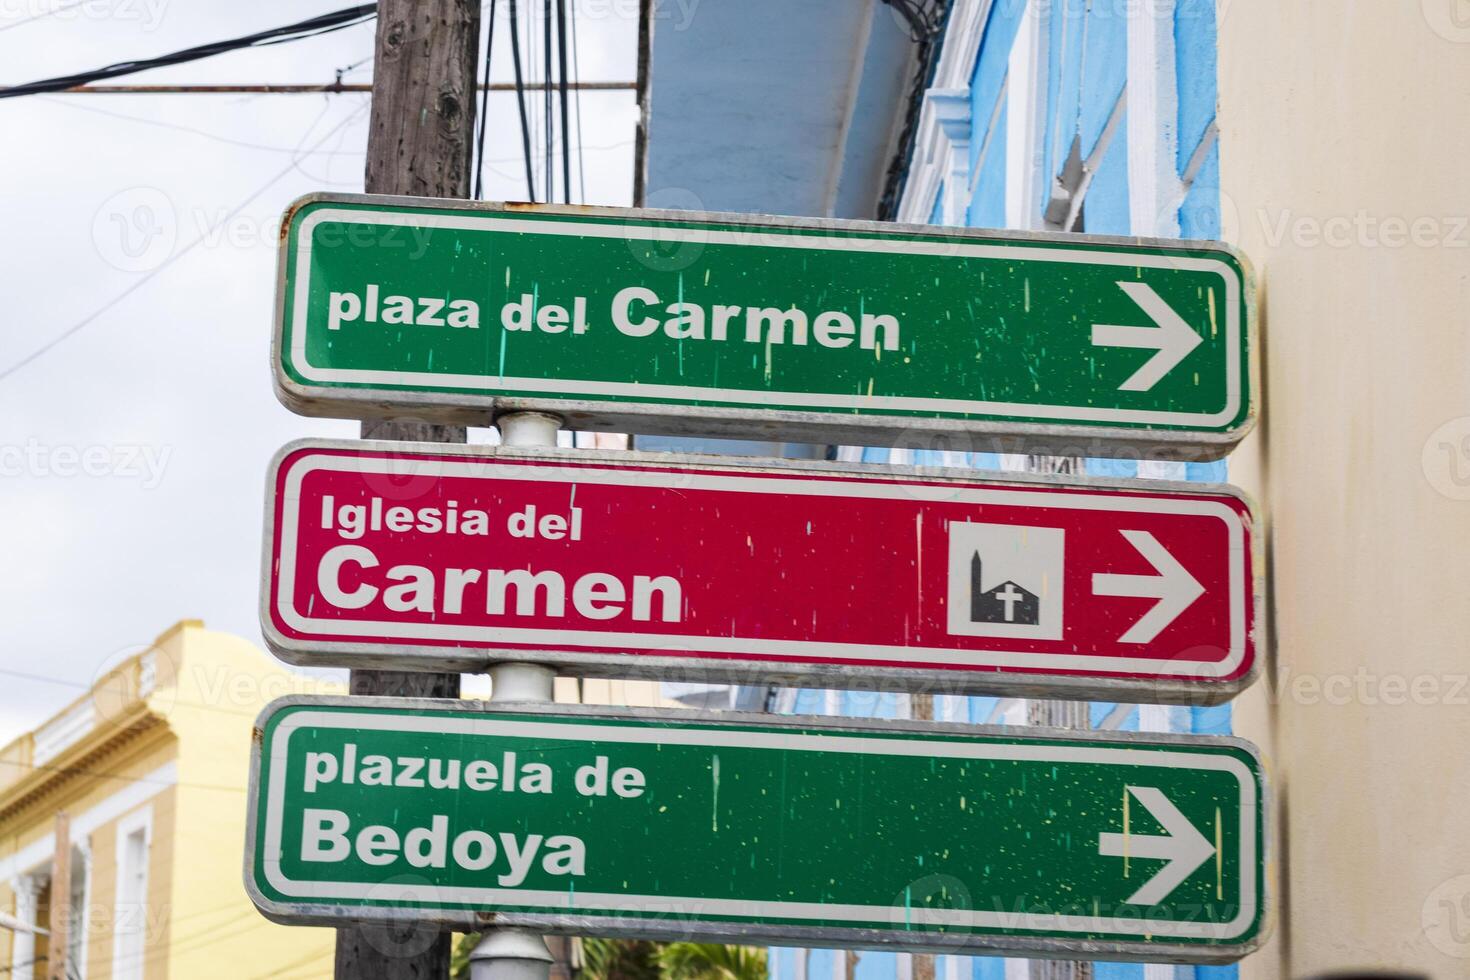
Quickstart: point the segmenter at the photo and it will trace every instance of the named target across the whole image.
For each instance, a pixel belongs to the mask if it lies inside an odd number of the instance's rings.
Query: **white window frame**
[[[1052,175],[1043,173],[1046,100],[1046,76],[1049,66],[1049,16],[1051,4],[1045,0],[1028,0],[1009,54],[1006,93],[1006,180],[1005,211],[1007,228],[1015,230],[1039,230],[1044,226],[1043,193],[1050,185]]]
[[[964,225],[972,193],[969,157],[971,121],[970,82],[978,59],[980,44],[993,0],[953,0],[933,82],[925,94],[910,160],[910,167],[896,217],[902,223],[928,224],[936,202],[943,194],[944,208],[941,219],[945,224]]]
[[[147,945],[147,896],[151,878],[153,811],[151,803],[120,818],[116,826],[115,879],[116,892],[113,923],[113,951],[112,974],[113,980],[141,980],[144,974]],[[127,841],[141,830],[143,835],[143,866],[141,878],[141,897],[137,909],[129,911],[124,884],[135,870],[127,866]],[[123,962],[128,942],[134,934],[141,936],[136,961]],[[131,924],[129,929],[118,928],[123,924]]]
[[[1178,146],[1178,101],[1174,33],[1176,0],[1156,0],[1131,9],[1127,22],[1126,84],[1129,95],[1127,128],[1130,231],[1134,236],[1176,238],[1180,235],[1178,210],[1183,198],[1183,188],[1176,169]]]
[[[69,973],[79,980],[86,980],[89,953],[89,942],[91,927],[91,902],[93,882],[93,858],[89,840],[85,838],[72,842],[72,866],[74,874],[77,860],[82,861],[82,873],[80,915],[78,915],[78,903],[71,903],[71,918],[68,924],[68,938],[69,954],[74,953],[75,957],[68,956]]]
[[[36,873],[24,873],[11,879],[10,888],[15,897],[17,918],[26,925],[33,927],[38,926],[37,919],[41,881]],[[35,932],[18,930],[13,933],[11,948],[10,977],[14,980],[34,980]]]

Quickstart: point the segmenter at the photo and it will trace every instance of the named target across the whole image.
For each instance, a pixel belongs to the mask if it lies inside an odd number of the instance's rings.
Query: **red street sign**
[[[261,622],[272,650],[295,664],[477,670],[506,659],[574,667],[581,673],[833,687],[873,686],[937,691],[1208,703],[1227,699],[1249,684],[1257,669],[1258,557],[1250,504],[1232,487],[1048,477],[979,479],[975,473],[770,461],[758,466],[653,454],[470,449],[364,442],[300,442],[281,451],[270,474]]]

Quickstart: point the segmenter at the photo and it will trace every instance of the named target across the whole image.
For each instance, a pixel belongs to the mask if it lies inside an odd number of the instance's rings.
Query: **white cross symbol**
[[[1022,593],[1018,592],[1013,583],[1007,582],[1005,590],[998,593],[996,597],[1005,604],[1004,618],[1006,622],[1012,622],[1014,618],[1014,609],[1015,603],[1023,599]]]

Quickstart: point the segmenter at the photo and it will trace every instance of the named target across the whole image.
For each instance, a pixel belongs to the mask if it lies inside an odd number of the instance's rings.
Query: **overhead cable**
[[[559,67],[559,92],[561,123],[562,149],[563,203],[571,204],[570,137],[568,88],[567,8],[566,0],[557,0],[558,28],[557,36]]]
[[[532,166],[531,143],[525,97],[525,93],[518,28],[517,0],[508,0],[510,33],[515,87],[520,120],[528,201],[535,203],[536,199],[534,176]]]
[[[473,192],[473,198],[477,200],[482,199],[485,133],[488,126],[488,102],[496,7],[496,0],[489,0],[487,34],[484,58],[483,83],[481,90],[481,101],[477,118],[476,155],[476,169]]]
[[[61,91],[101,80],[119,77],[166,66],[186,63],[245,48],[266,46],[313,37],[365,23],[376,16],[377,3],[368,3],[320,15],[292,24],[228,40],[214,42],[151,58],[119,62],[97,69],[0,88],[0,99]]]

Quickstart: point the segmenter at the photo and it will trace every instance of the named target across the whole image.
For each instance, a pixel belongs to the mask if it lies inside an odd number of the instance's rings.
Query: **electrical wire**
[[[146,777],[132,777],[81,767],[60,767],[41,764],[24,764],[16,762],[0,761],[0,765],[23,769],[29,772],[38,771],[61,775],[82,775],[120,782],[142,783],[156,785],[162,789],[172,786],[181,786],[218,791],[245,793],[245,787],[177,781],[169,781],[150,779]]]
[[[32,967],[39,964],[47,962],[47,957],[41,956],[24,962],[5,966],[0,966],[0,973],[10,973],[15,970]]]
[[[250,980],[263,980],[270,978],[277,980],[289,973],[299,970],[319,959],[334,954],[335,950],[324,950],[306,956],[279,967],[268,973],[258,974]]]
[[[0,370],[0,381],[3,381],[41,357],[94,322],[106,312],[126,298],[146,285],[212,235],[216,229],[225,225],[256,199],[295,170],[297,161],[293,160],[291,164],[277,173],[186,245],[169,256],[155,268],[144,274],[102,306],[53,337],[28,354]],[[360,117],[367,108],[363,106],[345,118],[325,134],[307,153],[313,152],[343,128]]]
[[[0,675],[84,691],[91,691],[94,685],[55,676],[4,668],[0,668]],[[187,708],[232,715],[254,719],[259,714],[258,710],[239,710],[219,705],[184,699],[176,698],[168,703],[168,708]],[[290,693],[308,693],[310,689],[304,688]]]
[[[578,167],[579,199],[581,203],[586,203],[585,176],[585,157],[582,134],[581,119],[581,96],[579,66],[580,62],[577,43],[577,23],[575,2],[572,9],[573,15],[571,21],[572,63],[575,109],[575,126]]]
[[[569,116],[568,107],[568,90],[567,13],[566,0],[557,0],[558,27],[557,34],[559,65],[559,89],[561,120],[562,152],[563,203],[571,204]]]
[[[47,103],[76,110],[93,113],[112,118],[195,135],[227,145],[259,151],[294,155],[300,152],[299,146],[293,147],[255,143],[236,139],[191,126],[117,112],[90,105],[83,105],[71,100],[52,97],[42,97]],[[315,155],[365,157],[365,150],[318,150]]]
[[[477,123],[476,173],[473,194],[474,199],[479,200],[483,198],[483,174],[485,135],[488,124],[488,107],[496,6],[495,0],[488,0],[488,26],[484,60],[484,86],[481,92],[481,100]]]
[[[340,85],[344,77],[357,71],[364,65],[373,60],[375,54],[369,53],[368,55],[346,66],[334,70],[336,83]]]
[[[91,1],[89,0],[74,0],[74,2],[65,4],[0,27],[0,33],[70,10],[78,8]]]
[[[153,58],[124,61],[89,71],[46,79],[0,88],[0,99],[65,90],[95,81],[128,75],[160,67],[195,61],[231,51],[252,47],[261,47],[318,36],[367,22],[376,16],[376,2],[347,8],[288,25],[227,40],[208,43]]]
[[[293,170],[310,180],[315,180],[312,176],[301,169],[301,147],[315,131],[318,126],[331,110],[332,104],[330,97],[323,97],[321,110],[302,134],[293,150],[291,164]]]
[[[262,919],[254,907],[247,907],[242,910],[236,904],[229,907],[237,912],[233,917],[179,935],[173,933],[173,927],[189,916],[169,916],[166,921],[171,932],[170,942],[153,944],[137,958],[136,963],[143,967],[142,972],[146,974],[152,973],[154,966],[169,957],[197,951],[212,946],[228,937],[236,937],[246,930],[271,927],[269,923]]]
[[[917,41],[924,41],[936,36],[942,27],[946,12],[946,0],[881,0],[887,5],[892,7],[902,15],[909,26],[912,40]]]
[[[526,108],[531,116],[531,168],[537,177],[540,201],[551,201],[551,191],[541,182],[541,165],[535,156],[542,144],[541,125],[542,119],[541,104],[537,100],[541,91],[536,80],[541,77],[541,69],[537,64],[542,51],[537,41],[537,11],[541,5],[537,0],[524,0],[519,9],[525,16],[525,37],[519,38],[526,50]]]
[[[531,144],[522,67],[517,12],[517,0],[508,0],[509,10],[509,21],[516,93],[520,121],[528,200],[534,203],[536,199],[535,185],[532,165]]]
[[[143,967],[138,972],[146,975],[154,972],[156,965],[171,957],[189,953],[212,946],[228,936],[239,936],[243,930],[270,926],[253,907],[248,907],[230,918],[177,937],[171,936],[169,943],[151,943],[137,957],[129,957],[126,965]]]
[[[555,128],[552,104],[553,68],[552,53],[553,9],[552,0],[543,0],[544,67],[543,90],[544,150],[545,196],[547,204],[553,202],[555,197],[553,144],[555,136]]]
[[[80,111],[93,113],[118,120],[189,134],[226,145],[269,153],[294,155],[300,152],[298,147],[257,143],[235,139],[199,128],[105,109],[54,96],[42,96],[47,103]],[[581,141],[580,112],[580,94],[574,87],[572,92],[574,127],[577,137],[576,151],[580,180],[584,180],[582,173],[583,148]],[[522,157],[520,153],[510,156],[483,159],[481,164],[493,174],[514,181],[514,176],[503,171],[494,165],[521,163]],[[365,149],[318,149],[311,155],[332,158],[346,157],[361,158],[365,156]],[[624,147],[623,141],[587,147],[593,150],[609,150]],[[580,199],[585,201],[585,182]],[[572,34],[575,40],[575,21]]]
[[[930,5],[921,8],[912,0],[881,0],[902,14],[909,25],[912,38],[918,46],[915,61],[916,68],[910,88],[895,148],[885,173],[877,210],[879,220],[893,220],[908,177],[924,97],[937,69],[940,51],[939,36],[943,29],[952,6],[949,0],[931,0]]]

